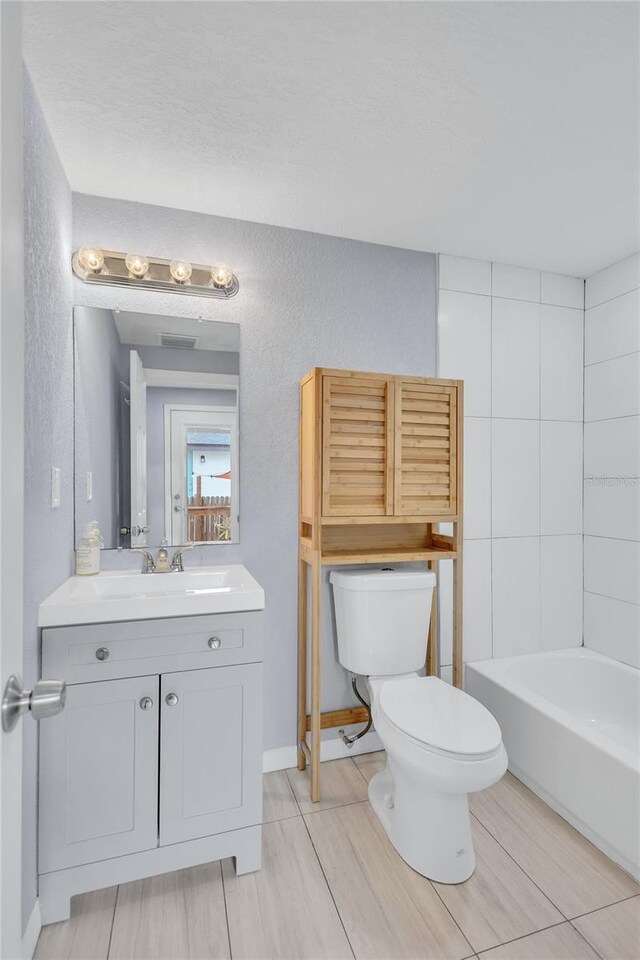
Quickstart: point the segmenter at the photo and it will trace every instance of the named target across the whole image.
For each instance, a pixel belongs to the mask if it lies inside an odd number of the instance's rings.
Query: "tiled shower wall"
[[[640,253],[598,273],[586,280],[585,343],[585,419],[584,558],[585,562],[584,627],[584,645],[640,668],[640,474]]]
[[[464,501],[464,622],[465,660],[477,660],[581,645],[582,641],[582,552],[583,394],[584,284],[583,280],[495,263],[440,255],[439,260],[438,375],[465,380]],[[441,562],[441,665],[451,663],[451,562]]]

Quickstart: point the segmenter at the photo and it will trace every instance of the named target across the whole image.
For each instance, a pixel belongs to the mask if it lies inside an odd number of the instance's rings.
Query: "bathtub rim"
[[[640,671],[634,667],[585,647],[570,647],[556,650],[476,661],[465,662],[465,688],[468,669],[474,671],[505,690],[514,697],[543,712],[576,735],[611,756],[640,776],[640,751],[635,755],[632,748],[625,748],[596,730],[587,726],[583,720],[549,700],[521,682],[505,675],[509,666],[515,663],[521,664],[532,661],[549,660],[564,658],[587,660],[613,664],[623,672],[633,677],[640,684]]]

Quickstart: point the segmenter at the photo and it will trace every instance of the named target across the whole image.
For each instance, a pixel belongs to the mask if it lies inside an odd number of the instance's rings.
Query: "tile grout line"
[[[504,946],[522,941],[526,939],[551,929],[565,925],[570,924],[569,920],[564,919],[553,924],[551,924],[522,936],[513,938],[490,947],[485,948],[477,953],[477,957],[481,958],[488,952],[501,948]],[[545,958],[540,958],[540,960],[545,960]]]
[[[640,897],[640,889],[637,893],[631,894],[613,902],[600,907],[595,908],[584,913],[568,919],[573,925],[573,922],[589,916],[593,914],[617,905]]]
[[[227,938],[229,947],[229,957],[233,960],[233,951],[231,939],[231,934],[228,909],[226,893],[226,885],[222,865],[222,861],[219,861],[220,869],[220,875],[222,884],[223,900],[224,905],[227,934]]]
[[[622,354],[617,354],[613,356],[590,362],[584,361],[584,368],[597,366],[598,365],[611,362],[615,360],[621,359],[638,354],[640,350],[633,350]]]
[[[551,898],[527,872],[524,868],[512,854],[491,831],[487,825],[483,823],[481,819],[475,814],[470,811],[470,815],[480,824],[529,880],[545,898],[560,914],[565,919],[559,922],[569,922],[569,918]]]
[[[344,922],[332,890],[331,885],[328,879],[318,852],[315,846],[304,815],[303,814],[302,820],[317,861],[340,923],[354,960],[356,960],[356,954],[350,939]]]
[[[118,884],[115,897],[110,929],[109,935],[109,939],[106,953],[105,960],[109,960],[111,950],[113,933],[115,921],[115,917],[119,896],[121,884]]]

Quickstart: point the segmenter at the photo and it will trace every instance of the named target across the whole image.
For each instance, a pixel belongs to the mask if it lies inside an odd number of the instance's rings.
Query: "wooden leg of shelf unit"
[[[426,670],[428,676],[432,676],[437,675],[438,670],[438,584],[436,581],[436,586],[433,593],[432,605],[429,629]],[[428,567],[435,572],[437,579],[438,575],[438,563],[435,561],[428,561]]]
[[[453,561],[453,681],[454,686],[461,688],[463,683],[463,561],[462,524],[457,522],[455,535],[456,549],[456,557]]]
[[[312,594],[311,628],[311,800],[316,803],[320,798],[320,754],[321,732],[321,584],[322,565],[319,555],[314,558],[311,568]]]
[[[307,563],[300,557],[298,575],[298,707],[297,740],[298,745],[297,764],[299,770],[306,770],[306,758],[300,743],[306,739],[306,700],[307,676]]]

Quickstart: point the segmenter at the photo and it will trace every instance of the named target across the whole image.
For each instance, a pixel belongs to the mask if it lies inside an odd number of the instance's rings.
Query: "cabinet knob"
[[[143,710],[150,710],[153,706],[153,700],[149,697],[143,697],[140,701],[140,708]]]
[[[174,693],[169,693],[165,699],[166,704],[171,707],[175,706],[179,700],[178,696]]]
[[[221,644],[221,639],[215,636],[209,637],[208,643],[209,647],[213,650],[220,648]]]
[[[98,660],[103,661],[107,660],[109,657],[109,649],[105,647],[97,648],[95,655]]]

